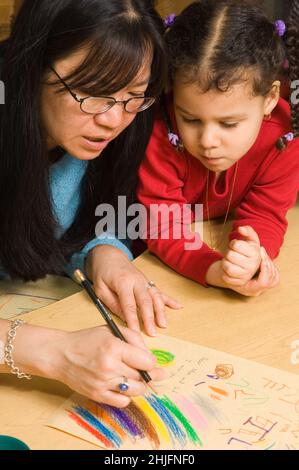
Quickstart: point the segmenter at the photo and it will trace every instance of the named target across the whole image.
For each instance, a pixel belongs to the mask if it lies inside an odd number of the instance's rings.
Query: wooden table
[[[163,333],[206,346],[224,351],[294,373],[299,373],[299,367],[291,364],[291,344],[293,340],[299,340],[299,317],[298,313],[299,297],[299,241],[298,237],[299,219],[299,205],[289,213],[290,228],[278,262],[281,270],[282,282],[280,287],[257,298],[244,298],[231,292],[212,288],[206,289],[178,275],[150,254],[146,253],[136,260],[135,264],[164,291],[180,300],[184,306],[184,310],[168,312],[169,327]],[[97,449],[93,445],[48,427],[44,425],[59,406],[71,393],[68,388],[58,383],[39,378],[28,381],[19,381],[11,375],[1,375],[0,380],[0,434],[8,434],[24,440],[31,449]],[[80,292],[64,300],[23,316],[26,320],[38,325],[72,330],[99,325],[100,321],[97,311],[90,307],[89,301],[84,293]]]

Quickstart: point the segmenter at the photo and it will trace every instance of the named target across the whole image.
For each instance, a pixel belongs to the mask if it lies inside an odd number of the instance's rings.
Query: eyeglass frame
[[[90,96],[84,98],[80,98],[74,93],[66,82],[62,78],[53,67],[49,67],[55,74],[67,90],[75,100],[76,102],[80,103],[80,109],[84,114],[93,115],[103,114],[111,109],[114,105],[119,103],[123,104],[124,109],[127,113],[132,114],[138,113],[144,111],[154,104],[157,98],[153,97],[148,97],[144,96],[136,97],[129,98],[128,100],[117,100],[113,97],[109,96],[100,96],[96,97]],[[104,111],[99,112],[95,113],[90,113],[83,110],[82,106],[85,101],[92,98],[93,99],[98,98],[102,98],[110,100],[114,102]],[[127,111],[126,107],[127,103],[137,98],[143,98],[150,99],[153,101],[145,108],[135,112]]]

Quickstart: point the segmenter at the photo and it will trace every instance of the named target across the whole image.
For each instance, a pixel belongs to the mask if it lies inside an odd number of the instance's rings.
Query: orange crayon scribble
[[[225,397],[229,396],[228,392],[227,392],[224,390],[216,387],[210,386],[209,387],[212,391],[217,393],[223,396],[227,396]]]
[[[100,420],[102,420],[104,424],[105,424],[111,428],[120,436],[122,440],[125,440],[126,436],[126,434],[125,432],[118,423],[113,420],[113,419],[106,411],[102,410],[101,409],[101,413],[99,415]]]
[[[91,401],[84,405],[84,406],[87,410],[97,417],[98,417],[98,406],[95,402],[91,402]]]
[[[112,429],[120,436],[122,440],[124,440],[126,436],[125,432],[117,422],[104,410],[98,405],[96,403],[90,402],[86,405],[86,409],[89,411],[96,417],[106,425]]]
[[[226,379],[230,378],[234,374],[234,370],[232,365],[230,364],[220,364],[216,366],[215,370],[215,374],[221,379]]]
[[[210,396],[212,399],[220,401],[222,399],[220,397],[213,394],[210,395]]]

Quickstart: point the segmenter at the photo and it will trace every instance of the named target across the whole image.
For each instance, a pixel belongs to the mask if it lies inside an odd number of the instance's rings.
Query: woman
[[[138,329],[137,309],[139,309],[146,331],[154,336],[156,324],[165,326],[164,304],[177,309],[178,304],[162,294],[130,263],[131,255],[126,243],[110,233],[94,238],[96,222],[95,210],[100,203],[109,203],[117,209],[117,196],[126,196],[128,205],[133,202],[138,170],[151,131],[153,112],[150,108],[163,87],[165,74],[165,62],[161,21],[149,2],[138,0],[25,0],[14,26],[11,37],[2,47],[3,60],[1,78],[5,84],[6,105],[1,107],[0,176],[0,264],[4,273],[25,280],[35,280],[49,273],[73,272],[75,268],[85,269],[93,282],[98,296],[117,314],[123,316],[131,330]],[[137,369],[149,370],[153,379],[159,379],[162,373],[154,368],[155,360],[145,348],[138,334],[126,329],[125,334],[130,344],[121,343],[104,328],[69,333],[26,325],[18,329],[12,352],[0,370],[7,373],[15,364],[19,373],[33,374],[58,380],[90,398],[117,406],[127,406],[130,396],[144,392]],[[0,320],[0,341],[5,345],[7,332],[16,333],[17,326]],[[116,393],[124,375],[129,379],[129,389],[124,396]]]

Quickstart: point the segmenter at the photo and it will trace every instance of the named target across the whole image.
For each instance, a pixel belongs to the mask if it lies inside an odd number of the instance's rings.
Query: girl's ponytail
[[[299,87],[299,0],[292,0],[288,19],[286,24],[282,21],[279,20],[275,23],[277,34],[282,37],[285,46],[286,56],[284,64],[284,69],[288,71],[288,79],[290,87],[290,96],[289,100],[291,109],[291,115],[292,131],[280,138],[277,142],[277,147],[279,150],[283,150],[287,147],[288,143],[296,137],[299,137],[299,98],[294,90]]]
[[[286,34],[283,39],[285,43],[287,59],[289,64],[289,78],[291,87],[290,102],[292,113],[292,124],[294,135],[295,137],[299,137],[299,97],[295,97],[296,93],[292,92],[295,86],[298,90],[299,80],[299,0],[292,0],[290,12],[287,24]]]

